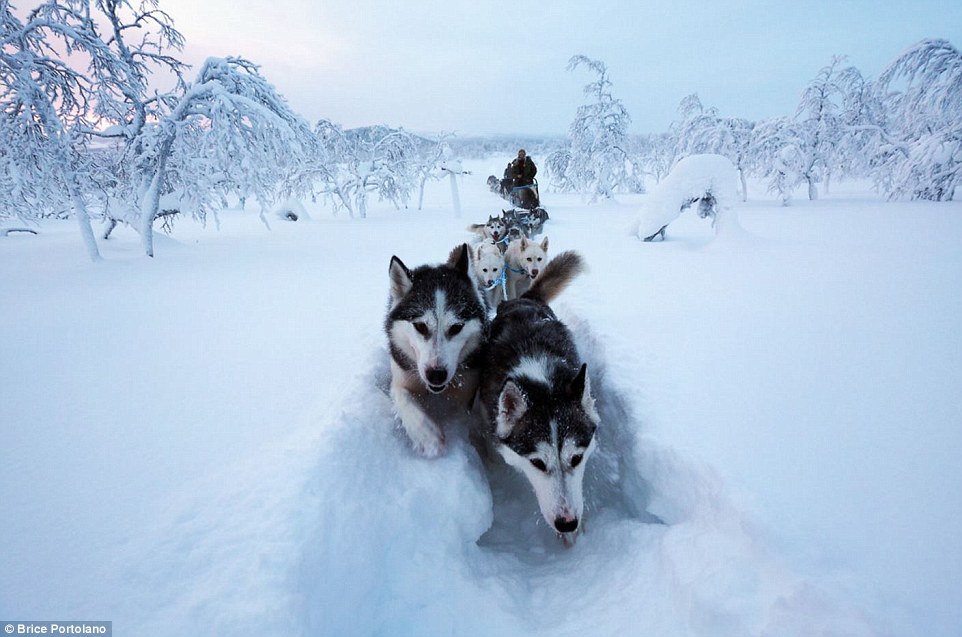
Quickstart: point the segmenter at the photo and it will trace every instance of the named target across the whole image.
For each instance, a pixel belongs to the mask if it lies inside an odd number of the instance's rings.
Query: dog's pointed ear
[[[582,407],[591,420],[597,424],[600,420],[595,407],[595,401],[591,392],[590,380],[587,374],[587,365],[583,363],[578,373],[568,386],[568,390],[569,394],[572,398],[581,402]]]
[[[520,245],[521,250],[523,251],[527,249],[529,244],[528,240],[526,236],[522,235],[520,239],[521,242]]]
[[[586,363],[583,363],[574,379],[568,385],[568,395],[575,398],[580,398],[583,394],[585,390],[587,382],[587,367]]]
[[[549,237],[545,236],[542,241],[541,244],[541,249],[546,252],[547,252],[548,248],[548,238]]]
[[[454,268],[457,271],[463,274],[468,275],[470,267],[470,249],[466,243],[453,249],[449,255],[447,265]]]
[[[389,269],[390,283],[390,292],[393,303],[398,303],[410,290],[413,285],[413,276],[411,272],[398,257],[392,256]]]
[[[498,400],[498,411],[496,421],[496,435],[503,440],[509,437],[516,427],[520,419],[526,412],[528,407],[526,398],[523,391],[514,381],[508,380],[502,390]]]

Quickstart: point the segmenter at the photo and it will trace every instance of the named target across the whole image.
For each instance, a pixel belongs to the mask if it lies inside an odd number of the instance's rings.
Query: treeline
[[[925,40],[898,57],[877,80],[868,80],[838,57],[810,82],[794,115],[758,122],[720,115],[693,95],[682,102],[679,120],[665,133],[643,136],[629,134],[630,115],[615,95],[604,63],[581,56],[572,57],[569,70],[586,69],[593,75],[566,137],[556,139],[424,137],[384,125],[348,130],[328,119],[309,124],[293,110],[251,61],[233,57],[208,59],[192,77],[177,56],[185,41],[156,0],[46,0],[29,12],[18,14],[7,0],[0,0],[0,221],[20,221],[27,227],[50,215],[75,218],[91,259],[99,258],[98,244],[121,222],[139,231],[145,254],[152,255],[154,226],[179,214],[203,220],[233,198],[258,202],[262,215],[284,199],[319,200],[352,216],[364,217],[371,196],[399,207],[420,205],[426,181],[442,177],[441,166],[453,159],[515,154],[520,145],[542,159],[542,182],[558,190],[580,192],[592,199],[643,190],[646,177],[661,178],[679,158],[696,153],[717,153],[729,157],[743,176],[742,193],[747,196],[744,176],[762,177],[787,202],[791,192],[803,182],[812,198],[833,178],[869,177],[889,196],[946,200],[954,198],[962,171],[962,55],[945,40]],[[168,77],[170,90],[157,91],[149,78]],[[98,240],[91,224],[103,219],[107,229]]]

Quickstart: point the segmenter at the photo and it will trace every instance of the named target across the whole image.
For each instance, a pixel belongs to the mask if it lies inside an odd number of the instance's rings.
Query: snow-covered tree
[[[140,232],[144,252],[153,257],[153,224],[165,209],[173,209],[202,220],[227,193],[252,194],[260,201],[262,216],[278,196],[287,197],[300,186],[294,181],[299,166],[312,152],[313,136],[307,124],[289,108],[286,102],[260,74],[253,63],[239,58],[209,58],[200,69],[196,78],[160,120],[143,126],[131,147],[137,149],[131,158],[134,167],[121,197],[126,205],[115,209],[115,218],[133,225]]]
[[[752,147],[752,161],[755,167],[756,174],[769,179],[769,191],[777,194],[785,206],[789,205],[794,188],[801,182],[806,159],[799,150],[803,145],[802,136],[794,119],[786,116],[758,122],[753,130]]]
[[[148,76],[160,69],[172,71],[178,81],[184,65],[166,51],[179,48],[184,41],[167,14],[158,9],[156,0],[145,0],[136,4],[128,0],[48,0],[19,20],[10,2],[0,1],[0,74],[0,101],[4,114],[0,127],[0,137],[9,142],[0,156],[0,183],[9,184],[0,197],[10,199],[1,209],[35,216],[52,207],[56,211],[69,207],[78,222],[89,255],[96,260],[100,255],[89,220],[94,209],[105,206],[122,180],[126,161],[109,161],[112,152],[135,139],[146,122],[157,115],[165,95],[149,95]],[[117,138],[121,143],[90,149],[91,138]],[[115,160],[122,156],[114,151]]]
[[[671,171],[676,153],[676,147],[677,143],[675,135],[671,132],[662,132],[664,133],[646,135],[638,140],[635,153],[641,160],[644,171],[655,179],[657,184]]]
[[[876,165],[882,146],[888,144],[888,115],[873,81],[866,79],[855,67],[848,67],[840,73],[845,92],[842,109],[840,116],[843,132],[836,150],[832,172],[845,176],[865,177],[870,175]]]
[[[676,144],[675,155],[673,165],[677,159],[696,154],[708,153],[708,142],[704,133],[717,125],[718,118],[717,109],[713,107],[705,107],[696,93],[689,95],[682,99],[678,109],[680,120],[671,126]]]
[[[839,68],[845,58],[835,55],[829,65],[821,69],[815,78],[805,89],[795,115],[797,124],[795,137],[796,151],[801,160],[799,177],[807,184],[809,199],[813,200],[818,198],[817,184],[830,178],[831,170],[836,164],[836,152],[843,134],[843,124],[841,113],[847,91],[845,83],[847,75],[842,73]]]
[[[426,140],[419,144],[417,154],[412,167],[413,172],[418,184],[418,210],[422,210],[426,181],[434,179],[440,179],[444,173],[438,168],[444,161],[453,159],[455,154],[447,141],[451,138],[451,134],[441,133],[435,139],[430,141]]]
[[[417,171],[419,152],[417,141],[414,136],[402,129],[390,129],[386,127],[375,127],[370,138],[358,140],[359,157],[364,156],[369,157],[369,168],[364,180],[364,192],[376,192],[380,200],[390,201],[397,209],[406,206],[414,189],[420,185],[420,177]],[[360,208],[363,217],[366,213],[366,208]]]
[[[696,94],[692,94],[683,99],[678,110],[683,118],[675,127],[676,150],[675,155],[678,159],[696,154],[718,154],[727,157],[738,169],[742,200],[747,200],[747,173],[750,167],[752,132],[755,123],[741,118],[721,118],[714,107],[705,108]]]
[[[609,198],[618,190],[637,192],[643,188],[637,162],[627,153],[627,141],[630,116],[621,101],[613,96],[611,90],[612,85],[605,64],[582,55],[576,55],[569,60],[568,71],[584,66],[596,74],[597,79],[584,87],[584,93],[589,99],[587,103],[579,107],[576,116],[569,129],[569,153],[563,179],[594,202],[600,197]]]
[[[315,127],[315,133],[320,141],[328,167],[317,171],[318,180],[315,187],[333,203],[335,210],[343,208],[352,216],[366,217],[368,197],[373,193],[381,200],[390,200],[397,208],[406,205],[414,189],[423,187],[426,172],[430,170],[425,165],[429,157],[441,151],[440,141],[437,148],[423,156],[420,146],[425,142],[402,129],[378,126],[347,130],[327,120],[320,120]]]
[[[899,56],[879,77],[878,84],[890,113],[893,139],[882,145],[876,181],[887,184],[889,195],[941,201],[953,199],[962,183],[962,54],[946,40],[928,39],[918,43]]]
[[[545,159],[542,171],[547,182],[558,192],[571,192],[575,190],[575,185],[568,177],[568,170],[571,160],[571,153],[569,145],[567,144],[550,152]]]
[[[734,207],[737,189],[737,170],[728,158],[715,154],[693,154],[680,159],[665,178],[652,191],[643,203],[640,216],[634,228],[634,233],[645,242],[665,238],[667,226],[685,210],[696,205],[699,217],[711,219],[717,235],[738,233],[740,229]]]
[[[183,74],[188,66],[170,53],[183,49],[184,37],[174,26],[172,18],[159,8],[158,0],[139,0],[136,4],[131,0],[96,0],[95,4],[106,27],[106,34],[99,36],[113,56],[114,66],[110,68],[91,67],[91,74],[95,81],[96,112],[102,124],[108,125],[106,129],[90,130],[89,134],[102,137],[121,137],[125,140],[134,140],[148,121],[159,119],[176,98],[176,94],[184,88]],[[172,87],[164,92],[152,91],[150,81],[161,73],[170,73]]]
[[[42,216],[44,211],[70,208],[77,221],[89,256],[95,260],[100,258],[83,189],[86,182],[81,159],[88,138],[83,132],[94,125],[97,87],[95,79],[62,59],[61,51],[86,57],[91,67],[105,74],[116,66],[116,60],[97,34],[88,2],[44,2],[20,20],[9,0],[0,0],[0,139],[3,149],[0,154],[0,215],[29,220]]]
[[[785,206],[789,204],[794,189],[801,184],[807,185],[809,199],[818,199],[818,184],[828,180],[833,171],[839,168],[840,151],[848,134],[856,128],[848,126],[846,109],[850,101],[850,87],[854,85],[853,78],[861,76],[852,68],[839,69],[844,58],[834,57],[830,65],[823,67],[803,92],[800,103],[793,117],[781,117],[757,123],[752,129],[751,142],[746,147],[746,158],[754,165],[756,174],[769,178],[769,190],[778,194]]]
[[[332,204],[335,213],[341,209],[346,209],[352,218],[354,214],[354,197],[350,188],[351,179],[346,163],[341,163],[350,153],[351,145],[341,126],[327,119],[321,119],[315,124],[314,133],[319,142],[319,151],[307,166],[309,172],[308,177],[313,185],[314,191]]]

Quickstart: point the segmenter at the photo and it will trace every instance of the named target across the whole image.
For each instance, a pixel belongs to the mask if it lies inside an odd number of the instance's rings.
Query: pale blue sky
[[[582,88],[592,77],[586,69],[566,71],[567,60],[576,53],[606,62],[616,98],[621,97],[633,118],[633,132],[662,132],[675,117],[680,99],[697,91],[704,104],[717,107],[723,115],[760,119],[793,113],[803,87],[838,53],[868,76],[875,76],[902,51],[923,38],[945,38],[962,50],[962,2],[943,0],[809,0],[805,2],[676,0],[672,2],[562,0],[551,2],[497,3],[463,0],[432,3],[365,0],[278,0],[240,4],[229,0],[160,0],[188,41],[183,57],[196,66],[208,55],[242,55],[262,65],[262,72],[309,122],[324,117],[349,127],[381,123],[423,132],[442,131],[464,134],[564,134],[582,100]]]

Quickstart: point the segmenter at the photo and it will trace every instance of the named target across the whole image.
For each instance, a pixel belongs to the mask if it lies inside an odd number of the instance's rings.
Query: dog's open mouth
[[[433,393],[439,393],[443,392],[447,385],[448,384],[440,385],[436,385],[428,384],[427,386],[429,390]]]

